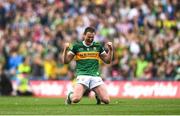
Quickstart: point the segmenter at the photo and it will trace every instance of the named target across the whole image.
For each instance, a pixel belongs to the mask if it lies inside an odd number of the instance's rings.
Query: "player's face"
[[[90,32],[87,32],[85,35],[85,42],[91,44],[94,40],[95,33],[93,32],[94,33]]]

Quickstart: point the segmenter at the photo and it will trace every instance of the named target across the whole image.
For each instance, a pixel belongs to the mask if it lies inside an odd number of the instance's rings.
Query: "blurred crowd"
[[[81,41],[83,32],[87,26],[91,26],[95,27],[97,31],[95,39],[103,44],[109,41],[112,41],[114,46],[114,53],[113,62],[110,64],[105,64],[101,61],[101,72],[104,80],[180,80],[180,2],[177,0],[0,0],[0,75],[4,74],[12,80],[24,80],[22,82],[26,83],[25,78],[33,80],[70,80],[74,78],[75,66],[75,60],[69,64],[62,64],[62,52],[64,43],[68,42],[72,43],[76,41]]]

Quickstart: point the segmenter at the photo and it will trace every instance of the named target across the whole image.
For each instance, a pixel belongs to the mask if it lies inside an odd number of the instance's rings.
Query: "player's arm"
[[[75,56],[72,52],[68,50],[70,45],[69,43],[65,43],[63,53],[63,63],[66,64],[70,62],[74,57]]]
[[[112,42],[108,42],[107,45],[108,52],[102,52],[104,53],[100,54],[100,58],[106,63],[108,64],[111,63],[113,55],[113,51]]]

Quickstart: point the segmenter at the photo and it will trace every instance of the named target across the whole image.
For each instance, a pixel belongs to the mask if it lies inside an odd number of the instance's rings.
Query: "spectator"
[[[0,57],[0,94],[3,95],[12,95],[13,90],[11,81],[10,81],[9,77],[5,74],[4,69],[4,65],[5,59],[2,58],[4,57]]]
[[[30,79],[40,80],[53,79],[72,79],[73,77],[74,66],[73,62],[67,66],[61,65],[61,60],[59,60],[59,54],[62,54],[62,48],[64,43],[67,42],[71,43],[80,40],[83,31],[87,26],[91,26],[95,27],[98,33],[94,40],[104,43],[108,41],[112,41],[115,49],[114,60],[111,65],[106,65],[102,64],[101,72],[103,73],[104,80],[131,80],[139,78],[144,80],[178,80],[180,55],[179,56],[180,40],[180,6],[178,0],[154,0],[150,1],[142,0],[92,0],[76,1],[40,0],[36,1],[20,0],[9,0],[7,1],[0,2],[0,57],[5,56],[5,71],[11,79],[16,75],[18,68],[22,63],[24,58],[28,57],[29,55],[31,72],[30,75]],[[142,61],[144,65],[140,64]]]

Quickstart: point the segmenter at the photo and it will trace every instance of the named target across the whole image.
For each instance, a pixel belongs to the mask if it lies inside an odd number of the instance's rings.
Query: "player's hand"
[[[70,47],[70,43],[65,43],[64,46],[65,49],[68,49]]]
[[[113,48],[112,42],[107,42],[107,46],[109,50],[112,50]]]

